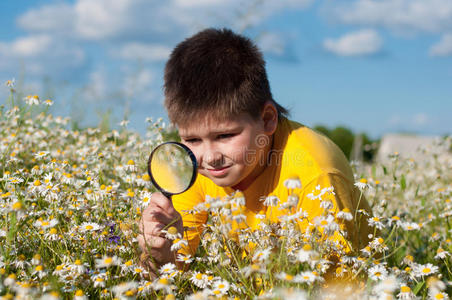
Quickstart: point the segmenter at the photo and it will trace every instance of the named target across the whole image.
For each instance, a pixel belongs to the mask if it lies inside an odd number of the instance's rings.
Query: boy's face
[[[271,147],[271,136],[265,128],[263,119],[255,120],[245,113],[236,117],[223,121],[214,120],[214,118],[205,118],[186,126],[179,126],[179,132],[182,142],[192,150],[196,157],[198,162],[198,169],[199,173],[209,178],[216,184],[223,187],[231,187],[242,190],[246,189],[265,168],[266,164],[264,159]]]

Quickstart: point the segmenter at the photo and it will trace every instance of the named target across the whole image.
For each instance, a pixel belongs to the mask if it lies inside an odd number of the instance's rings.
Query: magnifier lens
[[[179,143],[173,142],[169,142],[160,145],[154,149],[150,156],[148,168],[149,174],[154,185],[162,192],[170,195],[182,193],[187,190],[193,183],[196,177],[197,169],[196,160],[192,152],[185,146]]]

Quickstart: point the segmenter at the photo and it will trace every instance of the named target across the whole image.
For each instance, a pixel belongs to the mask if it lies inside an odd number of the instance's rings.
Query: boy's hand
[[[139,246],[143,252],[142,258],[141,259],[143,264],[148,268],[150,272],[155,274],[158,268],[162,265],[169,262],[175,263],[175,253],[170,250],[172,243],[172,241],[166,238],[162,230],[166,230],[171,227],[175,227],[181,236],[183,235],[183,224],[181,216],[175,209],[170,199],[166,198],[162,193],[154,193],[151,197],[148,207],[143,211],[140,223],[140,233],[138,237]]]

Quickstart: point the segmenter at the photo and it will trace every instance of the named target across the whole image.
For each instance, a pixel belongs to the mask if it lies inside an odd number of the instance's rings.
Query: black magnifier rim
[[[150,179],[152,183],[159,191],[168,196],[180,194],[188,190],[194,183],[197,177],[197,169],[198,167],[196,158],[192,151],[185,145],[181,143],[172,141],[168,141],[170,142],[165,142],[159,145],[153,149],[149,157],[148,162],[148,173],[150,177]],[[151,161],[154,154],[157,149],[167,144],[174,144],[182,148],[188,153],[193,165],[193,171],[190,183],[188,184],[187,188],[180,192],[176,193],[170,192],[164,189],[159,185],[157,183],[151,172]]]

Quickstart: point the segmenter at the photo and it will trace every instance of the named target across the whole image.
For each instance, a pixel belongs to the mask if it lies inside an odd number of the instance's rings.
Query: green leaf
[[[387,170],[385,166],[382,166],[383,168],[384,175],[387,175]]]
[[[402,174],[401,180],[400,182],[402,190],[405,190],[406,188],[406,180],[404,174]]]
[[[413,292],[416,296],[417,294],[421,289],[423,286],[425,282],[423,281],[421,282],[419,282],[416,286],[413,291]]]

